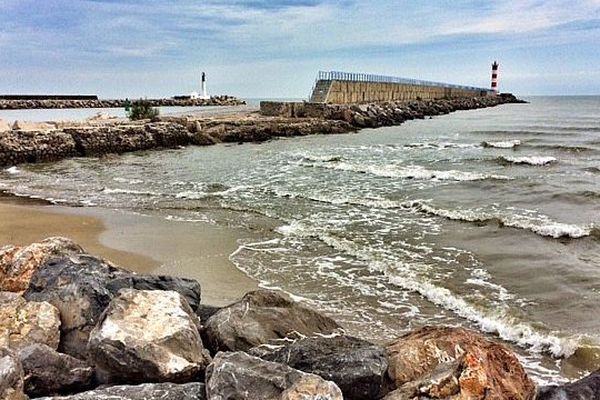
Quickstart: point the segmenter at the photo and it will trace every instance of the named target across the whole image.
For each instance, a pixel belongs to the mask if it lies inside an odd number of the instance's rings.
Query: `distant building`
[[[201,83],[201,93],[195,92],[195,91],[191,93],[188,95],[174,96],[173,98],[177,100],[186,100],[188,99],[197,100],[199,99],[206,100],[210,99],[210,97],[207,93],[206,80],[206,76],[205,72],[202,72]]]

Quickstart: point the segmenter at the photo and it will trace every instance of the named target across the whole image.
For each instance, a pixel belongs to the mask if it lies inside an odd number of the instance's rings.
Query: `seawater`
[[[410,121],[396,127],[363,130],[356,134],[315,136],[277,140],[262,144],[222,145],[94,158],[69,159],[57,163],[19,166],[0,171],[0,189],[69,204],[114,208],[129,212],[157,214],[171,220],[241,226],[260,234],[261,240],[240,238],[240,247],[230,258],[238,267],[266,287],[284,290],[337,318],[351,334],[382,342],[425,324],[445,324],[475,328],[512,346],[537,381],[543,382],[573,379],[600,367],[600,153],[600,97],[534,97],[529,104],[505,105],[488,109],[463,111],[427,120]],[[276,230],[263,222],[274,221]]]

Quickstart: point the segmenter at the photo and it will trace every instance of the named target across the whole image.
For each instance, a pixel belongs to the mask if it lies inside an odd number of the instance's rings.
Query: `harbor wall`
[[[316,84],[310,102],[316,102],[334,104],[353,104],[396,101],[448,99],[466,97],[480,97],[493,95],[491,91],[465,88],[384,82],[333,80],[329,81],[319,80]]]

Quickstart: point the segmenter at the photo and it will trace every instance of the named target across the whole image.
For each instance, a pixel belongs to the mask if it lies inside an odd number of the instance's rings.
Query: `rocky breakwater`
[[[0,398],[5,399],[151,399],[171,400],[204,399],[328,400],[349,399],[481,399],[598,399],[598,373],[568,385],[537,389],[513,353],[503,345],[464,328],[428,327],[406,334],[384,347],[349,335],[332,319],[277,292],[261,290],[249,293],[238,302],[222,308],[202,304],[200,284],[194,280],[132,273],[87,253],[79,246],[66,238],[51,238],[25,247],[9,246],[0,249],[0,298],[2,312],[0,320]]]
[[[217,143],[263,142],[274,138],[322,134],[333,134],[353,132],[363,128],[397,125],[409,120],[450,113],[454,111],[495,106],[501,104],[523,102],[510,95],[464,98],[446,100],[401,102],[355,105],[334,105],[318,103],[296,103],[262,102],[260,113],[240,113],[223,116],[209,116],[163,117],[156,121],[145,120],[136,122],[101,118],[80,122],[59,122],[29,123],[19,120],[11,126],[0,121],[0,167],[26,163],[53,161],[75,156],[100,156],[105,154],[164,148],[173,148],[189,145],[211,145]]]
[[[97,100],[93,99],[77,100],[32,99],[24,99],[22,100],[0,100],[0,110],[25,109],[57,109],[80,108],[122,108],[135,99],[131,100],[121,99],[103,99]],[[208,99],[175,98],[147,99],[153,107],[174,106],[233,106],[246,104],[245,101],[233,96],[225,95],[213,96]]]
[[[293,118],[265,117],[245,114],[219,118],[164,117],[161,121],[141,121],[109,120],[78,122],[25,123],[18,120],[11,129],[0,130],[0,167],[20,164],[53,161],[71,157],[99,156],[112,153],[116,154],[142,150],[169,148],[191,145],[208,145],[224,142],[262,142],[273,138],[324,133],[345,133],[356,129],[345,121],[327,120],[316,118]]]
[[[261,102],[260,114],[267,116],[277,116],[291,118],[304,118],[309,117],[345,121],[358,128],[374,128],[388,126],[399,125],[408,120],[419,119],[446,114],[456,111],[492,107],[503,104],[514,103],[527,103],[511,94],[502,94],[497,96],[427,100],[422,100],[387,102],[364,104],[335,104],[296,102]]]

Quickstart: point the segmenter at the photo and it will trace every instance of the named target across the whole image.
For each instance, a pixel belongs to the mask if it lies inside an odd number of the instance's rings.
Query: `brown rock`
[[[34,343],[44,343],[56,351],[60,340],[60,315],[58,309],[49,303],[45,302],[29,302],[19,295],[11,292],[0,292],[0,347],[7,347],[13,349],[18,349]]]
[[[11,129],[11,125],[6,121],[2,119],[0,119],[0,132],[4,132],[12,130]]]
[[[32,276],[37,269],[53,256],[83,253],[83,249],[74,242],[69,239],[60,237],[51,237],[39,243],[34,243],[28,246],[23,247],[17,246],[7,246],[0,249],[0,291],[20,292],[26,290],[29,285]]]
[[[340,391],[333,382],[323,380],[323,379],[315,375],[307,375],[302,377],[289,388],[281,394],[281,400],[295,400],[318,399],[329,399],[333,400],[342,399],[342,395]]]
[[[388,374],[399,390],[389,396],[389,399],[411,398],[413,394],[424,394],[436,398],[452,398],[456,394],[459,399],[498,400],[504,399],[525,400],[533,399],[535,395],[535,386],[514,354],[504,345],[488,340],[479,334],[462,328],[440,327],[425,327],[400,338],[388,346],[389,360]],[[401,392],[406,397],[399,397]]]
[[[43,131],[48,130],[55,129],[55,125],[45,122],[40,122],[24,121],[18,120],[14,122],[12,129],[14,130],[29,131]]]

